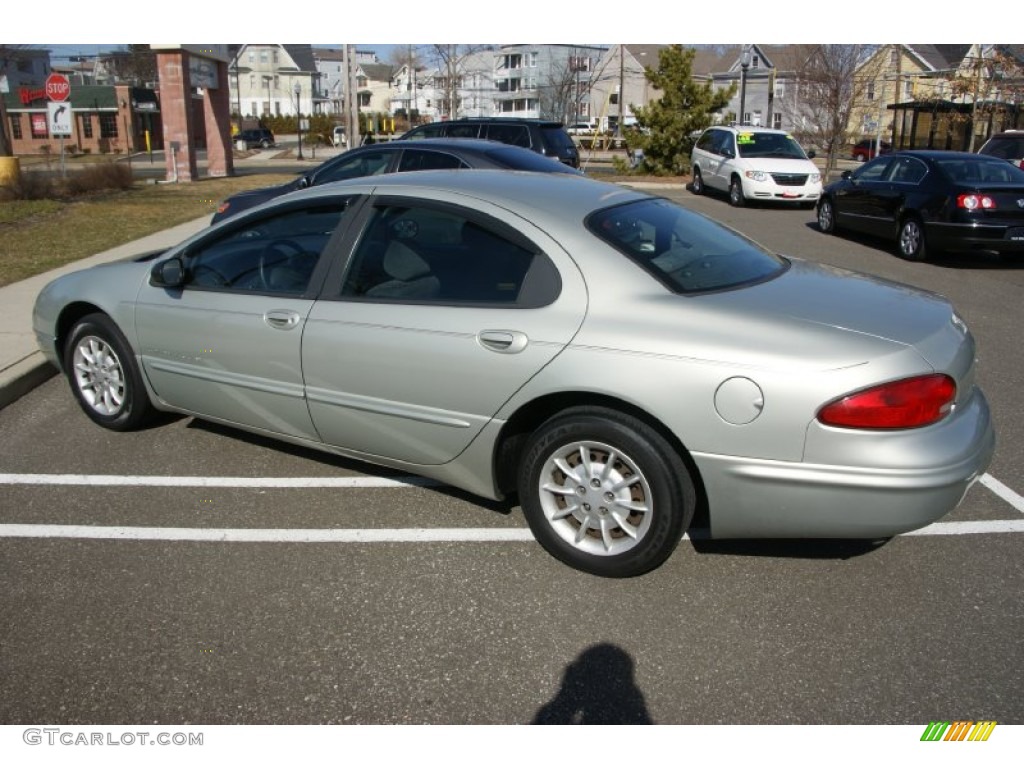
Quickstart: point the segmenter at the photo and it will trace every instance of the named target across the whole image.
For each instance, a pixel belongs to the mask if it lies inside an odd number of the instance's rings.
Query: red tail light
[[[949,413],[956,396],[956,385],[953,379],[943,374],[932,374],[893,382],[856,392],[834,401],[822,408],[818,415],[819,421],[829,426],[864,429],[905,429],[925,426],[936,422]]]
[[[957,197],[957,207],[969,210],[986,209],[984,210],[996,209],[996,204],[994,199],[987,195],[972,193],[970,194],[962,194]]]

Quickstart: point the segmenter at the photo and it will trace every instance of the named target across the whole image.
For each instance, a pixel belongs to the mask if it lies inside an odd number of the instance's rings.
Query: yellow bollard
[[[0,187],[12,187],[16,186],[20,178],[20,163],[17,157],[0,156]]]

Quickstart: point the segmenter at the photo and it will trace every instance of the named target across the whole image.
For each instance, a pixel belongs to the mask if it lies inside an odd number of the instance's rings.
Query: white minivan
[[[811,158],[791,135],[784,131],[747,126],[714,126],[705,130],[697,140],[691,154],[692,176],[691,188],[694,194],[702,194],[709,188],[728,193],[731,205],[741,206],[750,201],[797,203],[806,208],[813,208],[822,192],[821,173]]]

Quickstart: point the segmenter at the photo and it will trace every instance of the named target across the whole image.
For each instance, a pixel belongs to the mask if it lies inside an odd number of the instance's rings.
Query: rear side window
[[[536,246],[502,225],[464,215],[460,209],[400,203],[377,206],[355,251],[342,288],[342,298],[374,301],[450,305],[468,304],[537,307],[551,303],[559,295],[561,284],[557,269]]]
[[[450,138],[477,138],[480,132],[480,125],[477,123],[448,123],[446,136]]]
[[[529,132],[525,125],[507,124],[491,124],[487,126],[486,134],[486,138],[506,144],[528,148],[531,146]]]
[[[567,165],[533,152],[526,152],[516,149],[501,147],[496,147],[485,152],[486,156],[498,165],[509,169],[548,172],[561,172],[573,174],[578,173]]]
[[[586,226],[591,232],[614,247],[676,293],[695,293],[728,289],[764,281],[779,275],[787,269],[788,262],[768,252],[752,241],[710,219],[663,199],[649,199],[612,207],[595,212],[586,219]]]
[[[458,158],[448,153],[425,150],[404,150],[401,160],[397,171],[402,172],[421,170],[454,169],[463,169],[469,167]]]

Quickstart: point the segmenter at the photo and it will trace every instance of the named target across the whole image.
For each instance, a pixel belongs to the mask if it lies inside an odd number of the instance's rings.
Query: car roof
[[[965,159],[983,160],[985,156],[981,156],[976,153],[972,153],[952,150],[922,149],[903,149],[886,156],[890,158],[904,156],[917,157],[923,159],[937,160],[948,159]]]
[[[488,139],[467,138],[437,137],[430,138],[396,139],[392,141],[360,146],[358,150],[378,149],[392,145],[394,149],[427,148],[435,150],[439,148],[462,149],[480,152],[484,152],[498,148],[509,148],[531,154],[537,154],[528,149]]]
[[[581,175],[522,171],[478,169],[471,172],[455,170],[429,170],[358,178],[314,186],[286,196],[292,201],[302,198],[313,200],[346,192],[365,194],[409,193],[429,198],[439,194],[461,196],[489,201],[523,215],[539,227],[557,229],[564,227],[567,221],[580,221],[592,211],[627,201],[652,198],[649,194],[615,184],[593,180]]]
[[[764,133],[788,135],[789,131],[758,126],[738,125],[732,126],[714,125],[709,127],[705,130],[718,129],[722,129],[736,133]]]

